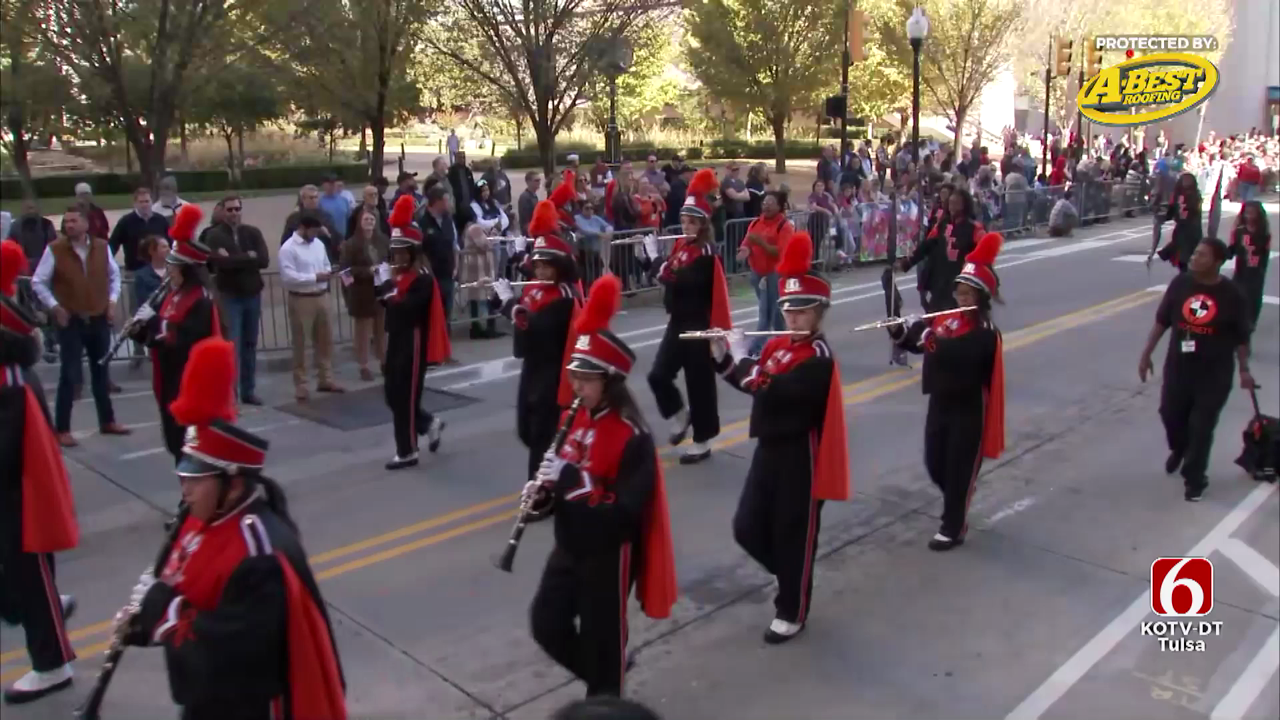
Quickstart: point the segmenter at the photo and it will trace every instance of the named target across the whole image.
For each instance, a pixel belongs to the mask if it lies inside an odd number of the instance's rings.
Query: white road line
[[[1252,547],[1237,538],[1229,538],[1218,549],[1255,581],[1273,595],[1280,597],[1280,569],[1275,566],[1264,556]]]
[[[157,454],[167,452],[167,448],[163,447],[158,447],[125,454],[118,457],[119,461],[126,461]],[[257,433],[274,429],[279,427],[297,425],[302,421],[297,419],[267,424],[245,429],[249,432]]]
[[[1066,694],[1088,671],[1110,652],[1150,613],[1149,591],[1144,591],[1118,616],[1062,665],[1020,704],[1006,716],[1006,720],[1036,720]],[[1257,486],[1199,542],[1187,552],[1186,556],[1206,556],[1221,545],[1276,489],[1276,485],[1265,484]]]
[[[1262,297],[1265,304],[1276,305],[1280,305],[1280,297],[1276,296],[1266,295]]]
[[[1148,257],[1143,254],[1127,254],[1110,258],[1114,261],[1125,262],[1144,263]],[[1269,253],[1270,259],[1275,259],[1280,258],[1280,251],[1272,251]]]
[[[1055,257],[1085,250],[1101,247],[1112,244],[1113,241],[1089,240],[1059,247],[1036,251],[1029,255],[1036,257]]]
[[[1035,504],[1037,500],[1033,495],[1019,500],[1003,508],[990,517],[985,524],[989,526],[1005,518],[1021,512]]]
[[[1238,720],[1244,716],[1268,684],[1272,675],[1280,668],[1280,626],[1277,626],[1259,652],[1246,668],[1237,681],[1229,690],[1210,715],[1211,720]]]

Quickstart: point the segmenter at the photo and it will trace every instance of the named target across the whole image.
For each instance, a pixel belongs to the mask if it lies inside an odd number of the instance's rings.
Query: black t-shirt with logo
[[[1250,321],[1245,310],[1244,299],[1236,284],[1221,277],[1216,284],[1197,283],[1190,273],[1183,273],[1174,279],[1167,288],[1156,315],[1156,322],[1170,329],[1170,342],[1165,364],[1165,375],[1189,373],[1194,376],[1229,376],[1234,369],[1235,351],[1239,346],[1248,342]]]

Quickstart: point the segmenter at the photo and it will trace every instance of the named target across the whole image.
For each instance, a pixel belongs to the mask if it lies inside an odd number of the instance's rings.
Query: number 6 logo
[[[1208,614],[1213,609],[1213,565],[1206,557],[1166,557],[1155,560],[1151,567],[1151,609],[1157,615],[1164,617],[1200,617]]]

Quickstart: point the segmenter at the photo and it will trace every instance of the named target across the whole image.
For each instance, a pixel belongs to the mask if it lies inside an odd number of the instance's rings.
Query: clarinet
[[[131,334],[135,331],[138,324],[135,315],[121,330],[113,344],[99,363],[105,366],[112,360],[119,349],[128,339]],[[147,299],[143,305],[148,306],[157,311],[170,286],[170,280],[167,274],[162,283]]]
[[[123,609],[121,618],[114,629],[110,645],[106,652],[102,667],[89,694],[75,713],[76,720],[99,720],[101,707],[112,678],[126,647],[123,642],[132,620],[140,610],[140,602],[132,602]],[[177,515],[170,521],[167,528],[166,543],[161,551],[162,555],[152,570],[152,574],[166,562],[171,548],[177,539],[188,513],[186,504],[180,506]]]
[[[531,513],[534,494],[530,493],[527,497],[522,498],[519,508],[517,521],[512,530],[506,545],[502,553],[495,562],[496,567],[505,572],[511,572],[516,554]],[[566,417],[556,434],[549,449],[553,453],[558,452],[567,438],[570,429],[582,402],[582,397],[573,400]]]

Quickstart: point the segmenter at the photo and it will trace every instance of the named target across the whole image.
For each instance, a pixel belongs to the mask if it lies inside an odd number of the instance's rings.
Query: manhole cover
[[[275,408],[291,415],[341,430],[358,430],[392,423],[391,413],[385,402],[384,388],[379,386],[367,388],[338,395],[314,393],[307,403],[292,402]],[[437,413],[464,407],[476,403],[479,399],[444,391],[424,388],[420,406],[428,412]]]

